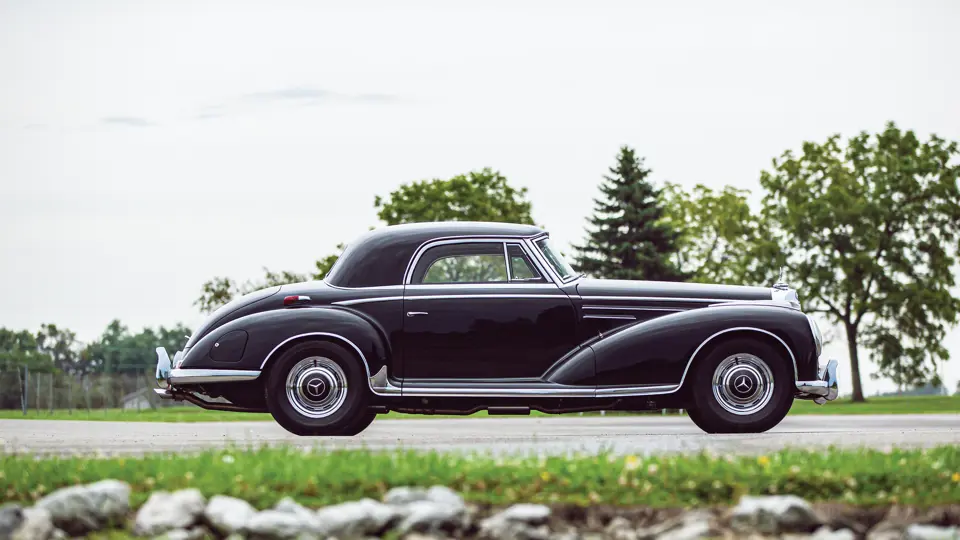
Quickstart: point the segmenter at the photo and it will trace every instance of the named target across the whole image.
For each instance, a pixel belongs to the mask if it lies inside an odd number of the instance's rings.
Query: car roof
[[[331,285],[339,287],[363,287],[401,285],[407,265],[417,248],[423,244],[435,239],[454,237],[532,237],[545,233],[544,229],[531,225],[506,223],[457,221],[459,222],[429,222],[387,226],[369,231],[350,243],[324,281]]]

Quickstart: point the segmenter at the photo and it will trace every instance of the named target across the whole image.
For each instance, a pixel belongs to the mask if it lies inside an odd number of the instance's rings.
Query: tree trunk
[[[845,326],[847,337],[848,350],[851,367],[851,376],[853,387],[853,391],[852,402],[865,402],[862,390],[859,365],[857,335],[857,328],[852,324],[847,323]]]

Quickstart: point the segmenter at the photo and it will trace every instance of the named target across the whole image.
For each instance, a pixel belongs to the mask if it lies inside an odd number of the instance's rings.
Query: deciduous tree
[[[788,151],[774,161],[772,170],[761,173],[761,184],[767,191],[763,212],[769,224],[767,251],[771,270],[782,262],[789,270],[789,282],[797,287],[806,309],[821,312],[845,329],[850,359],[854,401],[863,401],[860,370],[860,348],[867,348],[882,374],[896,378],[900,384],[937,383],[936,364],[949,358],[942,340],[948,328],[957,322],[960,300],[951,293],[956,284],[954,272],[960,232],[960,193],[958,187],[957,144],[933,135],[924,143],[911,131],[902,131],[890,122],[885,130],[872,136],[864,131],[843,144],[837,134],[820,143],[804,142],[800,156]]]
[[[513,188],[502,174],[489,168],[484,169],[446,179],[421,180],[402,185],[385,198],[377,196],[373,203],[380,219],[389,225],[405,223],[440,221],[482,221],[533,224],[531,213],[532,204],[526,199],[527,188]]]

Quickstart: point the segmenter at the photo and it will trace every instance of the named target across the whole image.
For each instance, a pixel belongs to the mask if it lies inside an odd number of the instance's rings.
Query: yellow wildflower
[[[770,463],[770,458],[764,455],[762,455],[757,458],[758,465],[759,464],[764,467],[769,465]]]
[[[958,483],[960,483],[960,472],[954,472],[951,478],[953,482]]]
[[[638,457],[634,455],[630,455],[625,458],[624,463],[624,469],[631,471],[635,470],[639,467],[641,462]]]

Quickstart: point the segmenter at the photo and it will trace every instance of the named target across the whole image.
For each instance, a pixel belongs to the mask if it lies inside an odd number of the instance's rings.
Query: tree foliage
[[[739,284],[754,283],[763,278],[763,269],[758,266],[765,263],[755,255],[762,242],[764,228],[761,217],[751,209],[748,200],[749,191],[725,185],[719,192],[699,183],[690,192],[678,184],[667,183],[662,193],[664,208],[664,222],[678,233],[674,263],[681,272],[698,282]]]
[[[182,349],[191,331],[180,323],[172,327],[146,328],[135,334],[118,320],[113,320],[107,327],[99,338],[88,345],[84,351],[92,371],[112,373],[116,372],[149,369],[156,365],[156,348],[163,345],[169,353]]]
[[[600,186],[601,198],[595,199],[594,215],[589,220],[592,230],[588,230],[586,243],[575,247],[574,265],[585,274],[603,278],[675,281],[685,279],[684,274],[678,270],[672,260],[677,254],[679,234],[663,219],[664,213],[659,192],[648,179],[651,170],[643,167],[643,158],[638,158],[633,150],[624,146],[617,157],[617,161]]]
[[[851,363],[854,400],[863,400],[858,350],[863,345],[880,368],[878,373],[904,385],[929,380],[939,385],[936,364],[949,358],[942,340],[949,326],[957,322],[960,300],[950,293],[956,283],[954,273],[960,230],[960,193],[957,186],[958,166],[950,162],[957,154],[957,143],[945,141],[934,135],[922,143],[912,131],[902,131],[890,122],[884,131],[873,136],[863,132],[848,140],[844,149],[837,134],[822,143],[805,142],[800,156],[788,151],[773,162],[773,170],[761,173],[761,184],[766,190],[763,212],[769,226],[766,251],[780,260],[769,260],[771,269],[782,263],[789,268],[789,282],[799,289],[808,311],[820,311],[845,329]]]
[[[50,357],[55,367],[63,373],[74,374],[83,374],[89,371],[89,357],[83,354],[83,348],[76,338],[76,334],[68,329],[60,328],[53,324],[43,324],[37,334],[36,339],[38,349],[41,353]]]
[[[378,217],[389,225],[407,223],[441,221],[478,221],[534,224],[531,214],[532,205],[526,198],[527,188],[515,188],[509,185],[506,178],[498,172],[487,167],[479,171],[474,171],[445,180],[439,179],[417,181],[405,184],[385,197],[375,196],[374,204]]]
[[[35,335],[28,331],[16,331],[5,328],[0,328],[0,371],[18,370],[25,366],[32,370],[46,372],[51,372],[54,368],[53,361],[49,355],[41,351]]]

